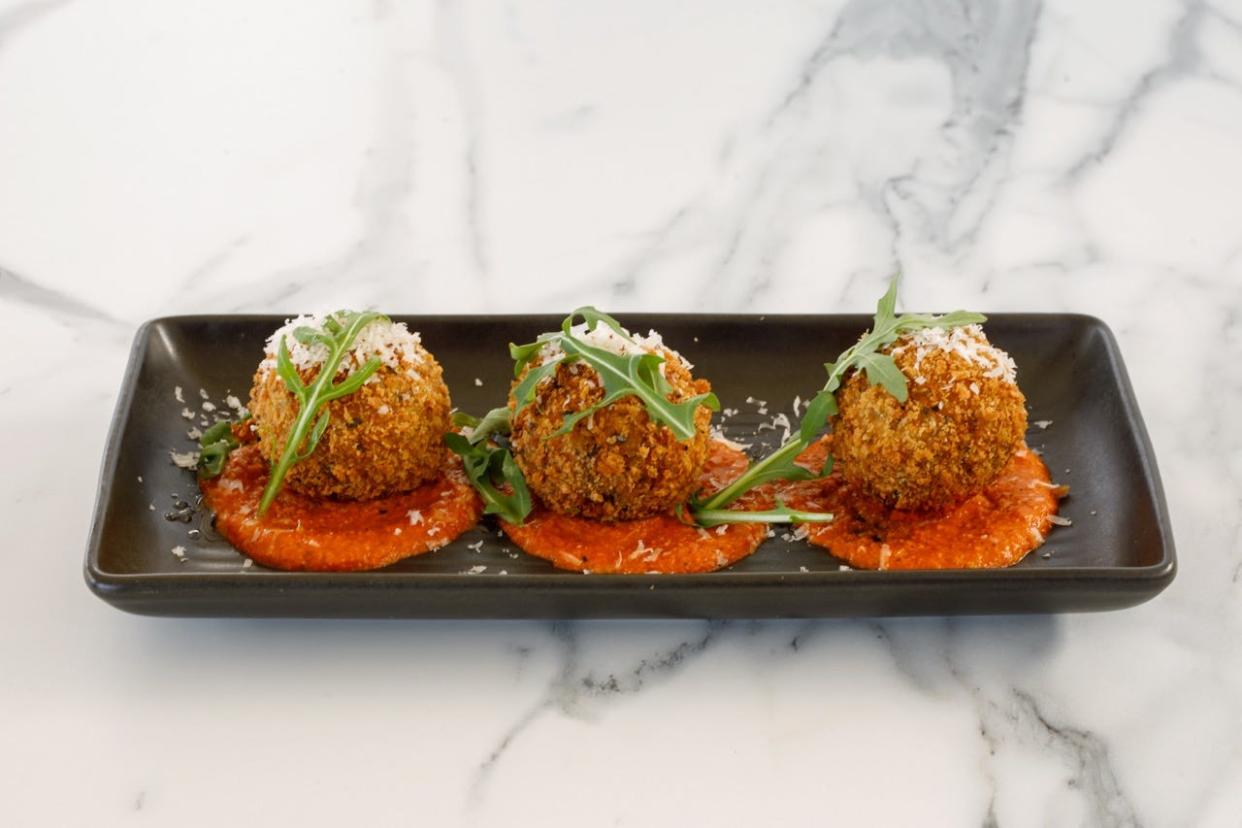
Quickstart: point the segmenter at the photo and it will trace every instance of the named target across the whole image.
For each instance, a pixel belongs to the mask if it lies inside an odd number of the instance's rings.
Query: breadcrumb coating
[[[921,351],[909,345],[907,336],[887,349],[907,379],[909,399],[901,404],[881,386],[871,386],[861,371],[854,371],[837,396],[839,414],[833,418],[833,446],[845,480],[890,507],[908,510],[927,510],[945,508],[981,491],[997,477],[1023,443],[1027,424],[1025,398],[1015,383],[952,350]],[[977,334],[986,345],[986,338],[980,330]]]
[[[451,401],[438,362],[420,345],[417,361],[404,359],[395,368],[384,365],[356,392],[326,404],[331,420],[314,454],[288,471],[286,486],[306,495],[362,500],[406,492],[436,478],[442,470],[445,450],[442,437],[450,428]],[[298,412],[298,402],[275,371],[261,365],[255,375],[249,403],[263,455],[271,462],[278,460]],[[314,379],[314,369],[302,374],[308,383]]]
[[[578,422],[568,434],[551,437],[562,425],[565,415],[582,411],[604,398],[604,390],[595,371],[584,363],[560,364],[555,373],[537,386],[534,400],[514,417],[511,439],[514,457],[533,493],[554,513],[606,521],[638,519],[664,513],[685,502],[692,492],[709,451],[710,410],[700,406],[695,413],[695,436],[679,442],[668,427],[652,421],[638,397],[624,397]],[[665,376],[674,390],[669,399],[678,402],[711,390],[708,381],[694,379],[682,361],[666,351]],[[509,403],[511,410],[517,406],[511,392]]]

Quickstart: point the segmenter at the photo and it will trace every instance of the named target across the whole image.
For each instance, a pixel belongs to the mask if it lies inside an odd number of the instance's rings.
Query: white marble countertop
[[[785,0],[778,2],[225,2],[207,3],[0,2],[0,316],[10,351],[0,362],[1,502],[6,572],[0,583],[0,803],[6,825],[213,825],[242,816],[269,824],[660,825],[901,824],[1231,826],[1242,824],[1242,176],[1242,4],[1235,2],[952,3]],[[1046,617],[798,622],[390,623],[150,619],[124,615],[92,597],[81,581],[82,556],[107,425],[135,326],[153,315],[371,305],[403,313],[563,311],[583,302],[624,310],[867,311],[895,267],[905,272],[905,306],[1081,312],[1102,316],[1118,334],[1161,465],[1182,562],[1176,582],[1154,602],[1124,612]]]

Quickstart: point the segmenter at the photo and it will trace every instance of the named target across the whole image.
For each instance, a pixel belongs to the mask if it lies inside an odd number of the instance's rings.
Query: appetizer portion
[[[1054,521],[1059,498],[1069,491],[1052,483],[1045,464],[1024,444],[1027,417],[1012,358],[986,340],[981,315],[959,312],[939,317],[915,314],[895,315],[896,282],[878,305],[873,328],[835,362],[827,364],[830,379],[812,403],[795,447],[798,466],[822,472],[818,479],[782,483],[782,497],[797,508],[832,512],[835,520],[808,528],[808,540],[860,569],[1003,567],[1013,565],[1043,542]],[[811,445],[807,439],[831,420],[832,434]]]
[[[735,483],[749,465],[745,454],[710,436],[710,418],[719,405],[707,382],[691,375],[692,366],[653,331],[644,337],[631,334],[614,319],[592,308],[581,308],[565,320],[560,331],[545,333],[529,345],[510,345],[516,372],[506,408],[493,410],[483,420],[465,419],[468,431],[447,437],[450,447],[461,455],[490,512],[501,516],[503,530],[524,550],[569,570],[602,573],[654,573],[705,572],[727,566],[754,552],[767,535],[766,523],[800,518],[787,510],[774,508],[772,493],[746,485],[730,501],[734,507],[699,515],[697,501]]]
[[[872,385],[858,369],[849,376],[837,397],[839,412],[832,420],[833,450],[845,480],[863,493],[898,510],[944,509],[974,494],[995,480],[1023,443],[1027,425],[1025,398],[1017,385],[1014,361],[1003,351],[991,345],[979,324],[953,328],[923,328],[903,335],[884,351],[904,377],[908,397],[902,402],[882,385]]]
[[[296,317],[272,335],[254,377],[247,420],[203,435],[199,478],[205,502],[216,514],[216,527],[233,545],[260,563],[280,569],[345,570],[371,569],[441,547],[476,524],[483,509],[459,461],[444,449],[444,434],[449,430],[451,403],[439,364],[422,346],[417,334],[379,314],[341,311],[330,315]]]
[[[442,437],[450,428],[451,399],[439,363],[422,345],[418,334],[407,330],[405,325],[378,318],[363,326],[337,369],[338,377],[358,376],[372,359],[379,362],[356,390],[329,400],[318,415],[328,422],[311,453],[287,470],[284,485],[304,495],[362,500],[408,491],[441,475],[446,455]],[[304,407],[278,367],[280,345],[286,347],[289,363],[304,383],[312,381],[329,357],[328,345],[311,337],[297,338],[297,330],[322,330],[330,316],[302,316],[288,322],[268,339],[265,356],[254,376],[249,405],[262,454],[273,465],[279,464]]]
[[[568,340],[617,356],[659,359],[651,385],[674,405],[694,404],[690,436],[684,436],[649,415],[644,401],[635,394],[620,395],[605,404],[606,388],[598,370],[581,359],[569,361],[559,339],[548,341],[521,370],[513,389],[522,388],[522,381],[545,366],[555,366],[531,387],[532,396],[520,400],[511,392],[509,406],[514,412],[511,437],[513,455],[531,490],[548,509],[559,514],[605,521],[637,519],[667,512],[682,504],[699,485],[699,476],[708,455],[711,412],[716,406],[708,381],[691,377],[691,365],[677,353],[664,347],[661,337],[653,331],[648,337],[630,336],[599,323],[590,329],[585,321],[570,330]]]

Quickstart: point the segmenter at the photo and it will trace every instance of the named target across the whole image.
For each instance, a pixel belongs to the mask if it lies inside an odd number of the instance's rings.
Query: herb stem
[[[825,512],[809,512],[784,508],[759,511],[696,509],[692,514],[696,523],[705,528],[711,527],[727,523],[796,523],[826,523],[834,521],[834,514]]]
[[[792,438],[774,452],[752,466],[732,483],[719,491],[702,504],[701,508],[695,510],[696,515],[706,511],[720,510],[735,500],[755,485],[771,468],[790,462],[806,445],[799,435]]]

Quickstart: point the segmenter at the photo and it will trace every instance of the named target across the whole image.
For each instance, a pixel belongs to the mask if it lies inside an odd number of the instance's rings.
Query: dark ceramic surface
[[[819,548],[775,537],[735,567],[701,576],[595,576],[558,571],[499,537],[491,519],[441,550],[370,573],[290,573],[243,567],[243,557],[211,532],[205,515],[188,524],[165,519],[175,494],[190,498],[197,492],[193,475],[170,464],[167,451],[191,448],[172,388],[181,385],[190,408],[198,409],[200,386],[218,401],[229,390],[244,399],[266,337],[284,320],[269,316],[174,317],[149,321],[137,334],[108,440],[86,560],[86,583],[104,600],[126,611],[152,615],[217,616],[540,618],[581,617],[737,617],[956,614],[1085,611],[1124,608],[1150,599],[1170,583],[1176,568],[1172,536],[1156,464],[1115,340],[1101,320],[1079,315],[995,315],[988,322],[989,337],[1015,357],[1033,421],[1052,420],[1046,431],[1033,426],[1027,441],[1043,453],[1055,479],[1073,488],[1061,511],[1074,525],[1055,528],[1047,544],[1013,569],[984,571],[886,572],[840,571],[838,561]],[[751,443],[756,425],[789,408],[795,395],[811,396],[824,382],[822,363],[848,346],[871,321],[864,316],[631,315],[622,320],[633,330],[655,327],[696,366],[695,374],[710,379],[724,406],[741,411],[727,422],[727,436]],[[507,342],[524,342],[560,323],[560,316],[403,317],[442,363],[455,405],[476,413],[503,402],[511,374]],[[769,402],[766,418],[745,402],[748,395]],[[179,562],[169,550],[184,545],[187,561]],[[758,439],[772,446],[775,432],[765,429]],[[477,564],[488,567],[481,575],[463,574]],[[467,548],[482,539],[481,552]]]

